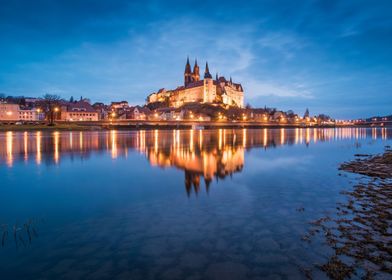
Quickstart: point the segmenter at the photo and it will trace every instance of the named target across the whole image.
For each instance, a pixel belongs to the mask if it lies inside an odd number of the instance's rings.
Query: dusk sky
[[[207,59],[214,78],[216,72],[242,84],[245,91],[245,102],[255,107],[276,107],[283,110],[292,109],[302,115],[308,106],[311,114],[325,113],[337,118],[352,118],[392,114],[392,1],[331,0],[317,1],[99,1],[69,1],[38,0],[32,1],[2,0],[0,7],[0,92],[9,95],[41,96],[47,93],[57,94],[66,99],[84,97],[103,102],[126,100],[133,104],[144,104],[147,95],[163,87],[170,89],[182,84],[185,63],[188,54],[192,63],[196,57],[203,73]]]

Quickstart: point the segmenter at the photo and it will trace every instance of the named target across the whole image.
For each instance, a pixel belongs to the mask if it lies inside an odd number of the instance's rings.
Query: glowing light
[[[39,130],[36,134],[36,152],[37,150],[36,157],[36,161],[38,165],[39,163],[40,165],[42,156],[41,153],[41,133]]]
[[[59,132],[57,131],[53,133],[54,137],[54,159],[55,163],[58,163],[59,159]]]
[[[221,150],[222,148],[222,129],[219,129],[218,132],[218,138],[219,136],[218,141],[218,149]]]
[[[158,143],[159,139],[159,130],[157,129],[155,130],[154,131],[154,149],[155,153],[158,153],[159,141]]]
[[[13,163],[13,132],[10,131],[6,133],[6,151],[7,158],[6,162],[9,167],[11,167]]]
[[[83,134],[81,131],[79,134],[79,146],[81,152],[83,149]]]
[[[192,153],[194,149],[193,145],[194,147],[194,132],[191,128],[190,133],[190,140],[189,142],[190,150]]]
[[[114,130],[112,130],[110,134],[111,136],[111,155],[113,159],[116,159],[118,155],[117,144],[117,132]]]
[[[28,133],[26,132],[24,132],[24,159],[27,160],[28,158]]]
[[[69,141],[70,147],[72,150],[73,144],[73,135],[71,131],[69,134]]]
[[[243,144],[243,148],[246,148],[247,138],[247,131],[244,127],[243,132],[243,140],[242,138],[243,142],[242,140]]]
[[[263,146],[266,147],[267,145],[267,130],[265,127],[263,130]]]

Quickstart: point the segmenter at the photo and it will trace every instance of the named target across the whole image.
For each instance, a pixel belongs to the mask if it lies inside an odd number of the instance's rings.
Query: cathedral
[[[169,107],[179,107],[187,103],[199,103],[222,104],[229,106],[234,106],[242,108],[244,107],[244,92],[241,84],[233,83],[231,77],[228,82],[224,77],[218,77],[218,73],[215,79],[213,79],[208,66],[208,61],[206,64],[204,74],[204,79],[200,79],[200,69],[196,60],[192,71],[192,69],[188,57],[186,64],[184,74],[184,85],[180,86],[173,90],[160,89],[158,92],[150,94],[147,98],[147,104],[158,102],[166,102]]]

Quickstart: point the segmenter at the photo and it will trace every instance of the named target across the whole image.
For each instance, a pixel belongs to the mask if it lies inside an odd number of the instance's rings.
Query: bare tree
[[[45,113],[46,117],[49,122],[49,125],[53,125],[57,115],[60,111],[59,105],[60,106],[61,97],[57,95],[49,94],[45,94],[39,104],[40,109]]]

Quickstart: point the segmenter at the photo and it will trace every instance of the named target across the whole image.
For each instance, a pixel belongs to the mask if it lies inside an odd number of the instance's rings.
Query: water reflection
[[[93,153],[108,153],[113,160],[119,157],[126,157],[130,149],[145,154],[151,165],[162,167],[175,167],[185,171],[185,185],[189,194],[192,189],[197,193],[200,188],[200,182],[204,180],[206,189],[214,178],[219,179],[224,178],[242,170],[244,166],[244,154],[246,150],[256,147],[267,149],[287,145],[309,145],[320,142],[350,139],[388,139],[392,138],[391,130],[387,128],[348,128],[328,129],[306,128],[284,129],[229,129],[207,130],[159,130],[128,132],[123,131],[87,132],[8,132],[0,134],[0,163],[10,167],[19,161],[27,162],[35,158],[35,162],[38,166],[43,161],[47,164],[60,164],[62,158],[88,157]]]

